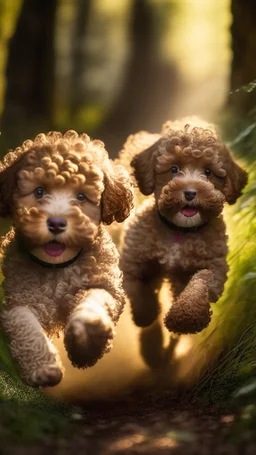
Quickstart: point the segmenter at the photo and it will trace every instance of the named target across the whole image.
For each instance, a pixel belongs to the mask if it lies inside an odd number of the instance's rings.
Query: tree
[[[86,69],[86,57],[85,53],[86,37],[91,6],[91,0],[77,0],[76,11],[76,18],[74,26],[73,39],[71,86],[70,92],[71,96],[70,109],[72,117],[76,115],[83,104],[86,100],[86,90],[84,78],[84,74]]]
[[[95,137],[99,137],[104,141],[111,156],[115,156],[122,146],[128,135],[141,129],[148,129],[152,131],[158,131],[162,123],[170,117],[171,104],[171,100],[174,100],[177,82],[175,69],[166,62],[163,61],[159,55],[159,37],[155,25],[155,6],[147,0],[134,0],[133,3],[130,32],[131,50],[131,56],[124,80],[122,89],[117,99],[102,125],[94,135]]]
[[[255,57],[256,51],[255,26],[256,10],[256,2],[253,0],[232,0],[231,8],[233,16],[233,22],[231,27],[232,41],[233,57],[231,73],[231,90],[239,89],[242,86],[251,82],[256,79],[256,61]],[[235,93],[230,97],[229,104],[239,112],[246,113],[256,107],[256,91],[254,91],[249,95],[243,91]]]
[[[6,72],[6,79],[7,83],[4,104],[4,109],[1,121],[1,129],[6,145],[16,146],[22,140],[38,131],[52,127],[53,121],[54,70],[54,30],[57,0],[24,0],[22,6],[16,29],[9,45],[9,51]]]

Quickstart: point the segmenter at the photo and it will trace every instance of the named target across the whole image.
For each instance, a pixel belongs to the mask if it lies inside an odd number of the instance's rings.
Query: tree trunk
[[[154,6],[147,0],[134,0],[133,4],[131,24],[131,57],[128,66],[122,89],[114,105],[103,124],[98,131],[94,133],[94,137],[99,137],[104,141],[111,157],[115,157],[122,146],[128,135],[142,129],[147,129],[155,132],[159,130],[162,123],[168,119],[170,115],[171,103],[174,99],[177,86],[176,69],[163,61],[159,55],[159,32],[157,33],[156,27]]]
[[[251,82],[256,79],[256,42],[255,38],[256,16],[256,4],[255,0],[232,0],[232,4],[231,8],[233,16],[233,22],[231,27],[232,41],[233,56],[231,76],[231,91],[238,89],[242,86]],[[238,111],[238,112],[245,113],[256,107],[256,89],[250,93],[246,93],[245,91],[240,91],[231,95],[228,103]]]
[[[54,72],[54,31],[57,0],[24,0],[15,32],[10,42],[6,73],[7,82],[1,126],[4,142],[9,146],[14,147],[23,139],[38,132],[52,127],[53,123]]]
[[[77,0],[76,5],[76,20],[74,25],[73,42],[72,67],[71,80],[71,91],[70,89],[71,96],[70,109],[72,118],[78,114],[80,108],[86,103],[86,90],[84,78],[86,67],[86,56],[85,52],[86,38],[88,23],[91,7],[91,0]]]

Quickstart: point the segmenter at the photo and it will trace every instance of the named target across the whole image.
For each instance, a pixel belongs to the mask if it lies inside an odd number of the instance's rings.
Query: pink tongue
[[[197,212],[197,210],[190,208],[192,209],[188,208],[183,208],[185,209],[180,210],[180,214],[181,212],[184,216],[189,217],[191,217],[195,215]]]
[[[65,246],[63,244],[56,242],[49,242],[45,247],[45,251],[49,256],[54,257],[60,256],[64,251],[65,250]]]

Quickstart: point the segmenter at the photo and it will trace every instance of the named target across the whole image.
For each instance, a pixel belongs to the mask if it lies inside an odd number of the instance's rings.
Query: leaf
[[[256,86],[256,79],[255,79],[249,83],[242,86],[234,90],[229,92],[229,95],[243,91],[243,92],[250,93],[254,90],[255,90]]]
[[[242,278],[243,282],[244,281],[255,279],[256,281],[256,273],[254,272],[250,272],[248,273],[243,277]]]
[[[228,146],[232,148],[233,147],[243,141],[243,139],[244,139],[250,135],[252,131],[256,128],[256,123],[252,123],[254,124],[249,125],[246,129],[239,133],[237,137],[232,141],[228,143]]]
[[[245,396],[251,394],[252,392],[256,392],[256,380],[254,380],[254,381],[247,384],[243,386],[235,392],[233,396],[236,398],[241,396]]]

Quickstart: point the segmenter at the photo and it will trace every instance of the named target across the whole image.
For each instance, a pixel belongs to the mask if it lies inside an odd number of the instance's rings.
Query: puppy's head
[[[201,225],[210,219],[218,216],[222,211],[225,202],[231,204],[235,203],[247,181],[247,174],[233,159],[230,152],[218,136],[214,128],[204,123],[188,124],[183,124],[167,122],[164,126],[162,137],[150,147],[135,156],[131,164],[135,171],[135,176],[142,194],[147,195],[154,193],[159,212],[178,227],[193,227]]]
[[[0,216],[8,216],[12,218],[15,231],[27,250],[45,262],[56,264],[71,260],[82,248],[86,248],[95,240],[101,221],[109,225],[114,220],[121,222],[128,216],[132,205],[132,196],[128,176],[122,168],[111,163],[102,142],[97,140],[91,141],[86,134],[79,135],[73,131],[69,131],[62,136],[59,132],[52,132],[38,135],[34,141],[25,141],[22,147],[8,153],[4,160],[0,165]]]

